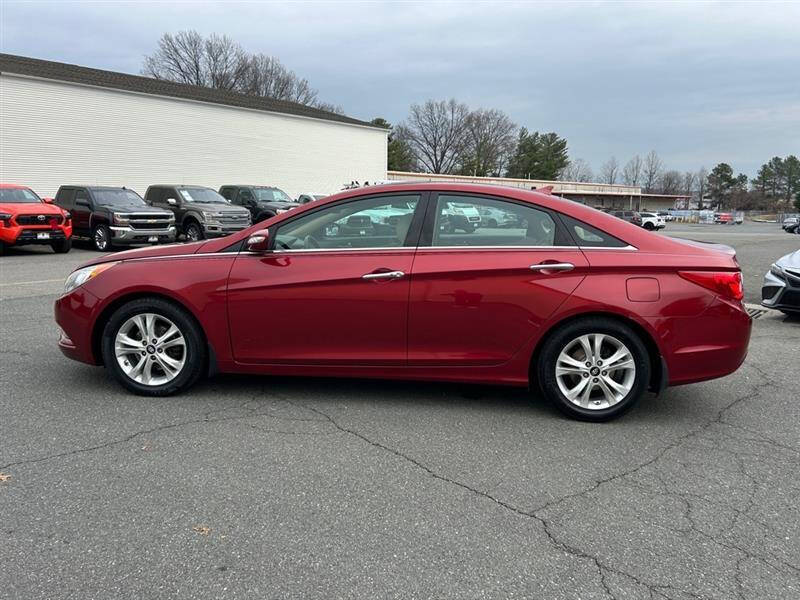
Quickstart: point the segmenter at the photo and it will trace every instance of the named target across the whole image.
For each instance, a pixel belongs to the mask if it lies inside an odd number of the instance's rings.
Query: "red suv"
[[[177,246],[129,251],[96,259],[70,274],[54,310],[62,331],[59,346],[66,356],[91,364],[104,364],[126,388],[140,394],[165,395],[184,390],[208,372],[363,377],[472,382],[537,387],[566,414],[588,420],[607,420],[631,408],[644,392],[723,376],[737,370],[747,352],[752,322],[744,308],[741,272],[731,247],[663,237],[586,206],[537,192],[489,186],[426,183],[389,185],[347,191],[281,214],[226,238]],[[447,226],[453,206],[500,210],[513,216],[511,228],[479,226],[467,233]],[[407,209],[391,221],[381,217],[398,205]]]
[[[52,204],[52,200],[44,201],[28,187],[14,184],[0,184],[0,254],[5,247],[29,244],[43,244],[50,245],[56,253],[67,253],[71,247],[72,225],[70,214]]]

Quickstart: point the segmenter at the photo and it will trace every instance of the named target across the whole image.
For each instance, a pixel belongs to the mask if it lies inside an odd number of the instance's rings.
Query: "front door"
[[[546,319],[567,299],[587,273],[588,262],[553,215],[528,203],[518,203],[491,197],[450,194],[440,194],[431,201],[426,229],[416,255],[410,291],[408,365],[416,366],[498,365],[510,360],[536,333]]]
[[[385,194],[326,205],[302,214],[271,229],[273,251],[255,256],[244,252],[237,257],[229,277],[228,304],[232,346],[235,360],[242,363],[304,364],[404,365],[406,361],[408,296],[416,242],[412,220],[422,208],[419,194]]]

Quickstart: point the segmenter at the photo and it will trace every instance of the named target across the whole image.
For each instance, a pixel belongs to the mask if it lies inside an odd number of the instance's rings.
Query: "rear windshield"
[[[0,188],[0,203],[39,203],[43,201],[32,191],[26,188]]]
[[[283,191],[277,188],[254,188],[259,201],[293,202],[293,200]]]
[[[122,189],[93,189],[92,194],[99,205],[110,206],[141,206],[145,205],[144,200],[132,190]]]
[[[208,188],[179,188],[179,192],[181,195],[183,200],[187,202],[206,203],[212,203],[229,204],[220,194],[213,190]]]

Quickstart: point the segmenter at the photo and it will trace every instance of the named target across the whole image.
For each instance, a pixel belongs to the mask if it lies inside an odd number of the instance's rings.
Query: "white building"
[[[300,193],[333,193],[354,179],[362,182],[387,178],[387,131],[362,121],[289,102],[268,99],[36,59],[0,54],[0,182],[26,184],[42,196],[53,196],[61,184],[127,186],[143,195],[148,185],[156,183],[178,183],[204,185],[216,189],[225,184],[275,185],[294,197]]]

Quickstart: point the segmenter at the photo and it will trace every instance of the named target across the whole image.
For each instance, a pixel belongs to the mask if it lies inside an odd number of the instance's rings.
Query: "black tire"
[[[70,251],[72,243],[71,244],[71,238],[69,239],[59,240],[51,244],[52,249],[56,253],[67,253]]]
[[[185,233],[187,242],[191,242],[203,240],[205,237],[203,229],[198,222],[194,221],[190,221],[185,227]]]
[[[648,222],[646,222],[643,227],[647,230],[651,231],[655,229],[654,225],[652,223]]]
[[[95,250],[103,252],[111,251],[112,247],[111,238],[111,233],[109,229],[106,225],[98,225],[93,228],[92,235],[92,242]]]
[[[186,389],[196,382],[204,373],[207,357],[205,337],[201,329],[190,314],[180,306],[159,298],[139,298],[123,305],[114,312],[104,328],[101,340],[101,348],[104,364],[124,387],[135,394],[147,396],[168,396]],[[180,331],[186,343],[185,363],[181,371],[170,381],[162,385],[145,385],[135,381],[127,375],[119,364],[115,352],[115,339],[119,330],[128,319],[141,313],[153,313],[169,319]]]
[[[497,219],[491,218],[488,221],[487,226],[490,228],[497,228],[498,224],[496,220]]]
[[[535,369],[540,388],[545,397],[566,415],[576,419],[595,422],[607,421],[617,417],[628,411],[639,401],[649,385],[651,368],[650,358],[647,349],[638,334],[630,327],[614,319],[602,317],[586,317],[568,323],[556,329],[546,340],[539,354],[539,359]],[[612,336],[625,345],[632,356],[635,368],[635,373],[631,387],[627,394],[615,404],[606,408],[591,409],[579,406],[570,401],[560,389],[556,377],[556,362],[561,352],[580,336],[596,333]]]

